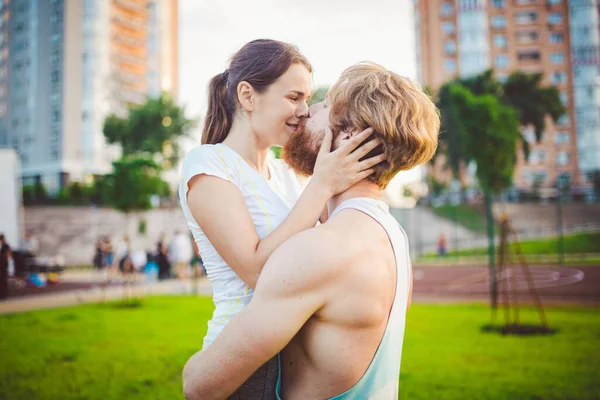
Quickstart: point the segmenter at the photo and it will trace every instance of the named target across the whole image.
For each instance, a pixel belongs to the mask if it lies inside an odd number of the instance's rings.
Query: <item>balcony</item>
[[[127,0],[114,0],[114,4],[118,5],[123,8],[133,10],[138,12],[145,13],[147,12],[147,2],[145,1]]]
[[[146,21],[142,18],[128,18],[122,15],[115,13],[112,17],[113,22],[126,26],[130,28],[142,30],[146,31]]]

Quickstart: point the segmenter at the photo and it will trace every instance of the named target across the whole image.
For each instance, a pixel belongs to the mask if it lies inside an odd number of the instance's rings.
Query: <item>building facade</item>
[[[163,90],[177,96],[177,0],[0,0],[0,146],[9,146],[17,150],[21,158],[24,183],[30,184],[39,179],[50,192],[54,192],[70,180],[82,180],[90,176],[110,172],[111,162],[119,155],[119,149],[106,144],[102,131],[104,119],[110,112],[125,116],[128,105],[142,103],[148,95],[156,96]]]
[[[575,26],[590,28],[597,20],[598,8],[594,5],[595,18],[584,18],[571,12],[575,1],[559,0],[415,0],[414,4],[419,78],[422,84],[437,89],[445,82],[455,77],[469,77],[492,68],[498,80],[505,81],[511,72],[519,70],[528,73],[543,73],[542,85],[556,85],[567,112],[555,125],[549,117],[541,142],[536,141],[533,129],[523,127],[523,133],[531,148],[529,159],[525,160],[520,151],[515,172],[514,183],[517,188],[528,189],[536,186],[551,187],[557,184],[583,185],[587,183],[586,174],[594,164],[600,161],[597,153],[586,157],[581,141],[583,137],[590,143],[600,136],[597,128],[584,130],[577,115],[583,105],[578,85],[585,86],[585,91],[589,91],[590,82],[597,76],[597,63],[585,73],[578,69],[579,61],[577,49],[581,40],[573,34]],[[594,118],[598,119],[598,101],[585,98],[586,104]],[[598,28],[596,24],[594,37],[598,38]]]

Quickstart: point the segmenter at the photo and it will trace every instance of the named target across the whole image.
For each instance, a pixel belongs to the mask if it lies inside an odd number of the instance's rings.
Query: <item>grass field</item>
[[[455,206],[451,205],[444,205],[437,207],[432,207],[431,209],[436,215],[457,223],[474,232],[479,233],[485,233],[487,228],[486,219],[484,214],[471,206],[464,204],[460,204]]]
[[[189,297],[152,297],[143,300],[139,308],[124,308],[115,304],[93,305],[0,316],[0,398],[13,400],[82,399],[181,399],[180,372],[187,358],[199,348],[212,307],[211,299]],[[401,399],[595,399],[600,391],[600,347],[600,314],[597,309],[575,308],[548,309],[548,322],[559,331],[555,335],[534,337],[503,337],[497,334],[480,332],[481,326],[489,322],[489,311],[484,305],[425,305],[415,304],[408,315],[401,375]],[[524,311],[524,318],[535,322],[535,313]]]
[[[567,235],[564,236],[564,252],[567,257],[576,258],[580,258],[579,255],[589,254],[587,255],[600,254],[600,232],[592,232],[590,233],[583,233]],[[552,237],[550,238],[520,240],[520,247],[523,253],[527,256],[553,256],[558,254],[559,246],[559,237]],[[460,256],[484,256],[488,254],[487,246],[480,248],[466,249],[455,251],[449,251],[448,256],[453,257]],[[508,250],[516,255],[516,247],[513,243],[509,243]],[[424,256],[425,259],[436,258],[436,254],[432,253]]]

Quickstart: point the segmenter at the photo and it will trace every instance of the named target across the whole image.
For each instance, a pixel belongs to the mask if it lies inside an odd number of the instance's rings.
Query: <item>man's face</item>
[[[314,168],[319,150],[323,141],[324,136],[327,130],[330,130],[329,120],[330,108],[327,100],[309,107],[309,115],[302,129],[291,137],[283,148],[282,157],[287,164],[297,173],[304,176],[309,176],[313,174]],[[335,148],[336,141],[335,140],[331,149]]]

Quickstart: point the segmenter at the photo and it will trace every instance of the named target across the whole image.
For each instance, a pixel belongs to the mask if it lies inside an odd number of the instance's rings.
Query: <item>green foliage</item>
[[[457,114],[451,92],[453,87],[462,86],[478,97],[486,95],[496,98],[501,104],[510,106],[514,109],[518,124],[522,126],[533,125],[535,129],[537,140],[540,140],[545,128],[545,116],[549,115],[556,122],[565,111],[564,107],[560,99],[559,91],[553,86],[541,87],[542,74],[527,74],[520,72],[513,72],[503,85],[494,78],[492,70],[487,70],[481,74],[470,78],[462,79],[455,79],[446,83],[438,90],[437,105],[441,113],[441,128],[443,145],[439,147],[439,152],[443,152],[447,155],[448,163],[456,176],[461,161],[467,163],[474,159],[474,154],[466,148],[469,137],[477,134],[464,129],[463,122]],[[529,144],[522,135],[519,128],[518,133],[521,140],[523,150],[526,160],[529,155]],[[507,160],[512,157],[512,151],[510,155],[506,155]]]
[[[435,196],[436,196],[440,195],[443,191],[447,190],[448,186],[447,184],[439,181],[432,175],[430,174],[427,178],[428,187],[432,192]]]
[[[273,153],[277,159],[281,158],[281,152],[282,148],[278,146],[274,146],[269,149],[273,152]]]
[[[329,91],[329,87],[320,87],[314,91],[309,102],[309,106],[319,103],[325,100],[327,92]]]
[[[184,108],[177,106],[168,94],[164,93],[159,97],[148,99],[144,104],[130,108],[127,118],[121,118],[115,115],[109,115],[105,120],[103,132],[108,142],[114,144],[120,144],[125,156],[140,152],[153,154],[160,153],[169,165],[175,165],[179,159],[179,145],[177,139],[188,134],[189,130],[194,126],[195,121],[186,118]]]
[[[477,233],[486,233],[486,221],[485,216],[482,211],[465,204],[459,204],[457,205],[440,205],[442,206],[432,208],[433,213],[438,216],[463,226],[467,229]]]
[[[149,155],[130,155],[113,162],[113,172],[110,176],[110,181],[112,204],[114,208],[126,213],[133,211],[140,211],[150,209],[151,205],[150,199],[152,195],[164,193],[165,189],[165,183],[160,176],[161,168]]]
[[[545,116],[549,115],[555,123],[566,111],[566,110],[560,99],[560,93],[555,86],[541,87],[542,74],[528,74],[518,71],[511,74],[504,85],[504,92],[503,101],[516,109],[519,113],[519,119],[521,126],[532,125],[535,127],[536,138],[539,142],[545,129]]]
[[[146,235],[147,231],[147,220],[144,218],[143,218],[139,220],[138,225],[138,233],[141,235]]]

